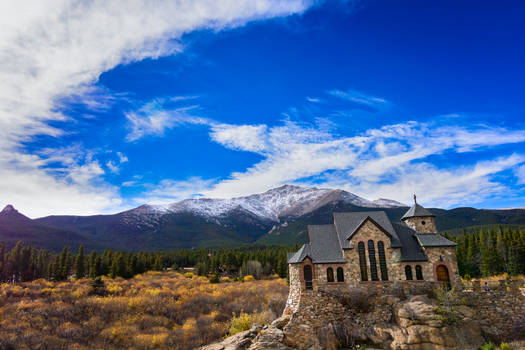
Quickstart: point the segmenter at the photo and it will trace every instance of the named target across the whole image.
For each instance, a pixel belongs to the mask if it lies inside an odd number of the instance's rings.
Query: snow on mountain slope
[[[305,187],[285,185],[263,193],[229,199],[212,199],[206,198],[188,199],[165,206],[148,206],[138,207],[146,211],[151,210],[161,213],[169,213],[188,212],[208,218],[221,218],[234,211],[239,211],[265,219],[279,222],[279,217],[298,217],[314,210],[328,203],[336,201],[342,201],[364,207],[387,207],[402,206],[403,204],[392,200],[380,199],[373,202],[348,192],[337,189],[320,189],[313,187]]]
[[[397,201],[389,199],[380,198],[371,202],[375,205],[375,206],[384,208],[399,207],[403,207],[406,206],[406,207],[410,206]]]

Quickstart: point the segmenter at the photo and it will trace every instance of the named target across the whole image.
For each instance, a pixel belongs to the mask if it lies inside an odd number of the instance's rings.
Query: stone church
[[[333,213],[333,223],[328,225],[308,225],[308,241],[297,252],[288,254],[290,285],[291,291],[318,290],[323,287],[381,283],[388,281],[410,281],[416,283],[421,281],[441,282],[449,286],[459,283],[459,276],[455,251],[456,244],[437,233],[434,215],[417,203],[414,195],[414,204],[403,216],[400,222],[391,222],[384,211],[352,212]]]

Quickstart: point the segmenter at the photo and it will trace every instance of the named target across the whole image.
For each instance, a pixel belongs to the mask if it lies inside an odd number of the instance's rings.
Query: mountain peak
[[[4,207],[4,208],[0,213],[3,213],[18,212],[11,204],[9,204]]]
[[[0,213],[0,218],[5,218],[11,221],[14,220],[32,220],[22,214],[10,204],[8,204]]]

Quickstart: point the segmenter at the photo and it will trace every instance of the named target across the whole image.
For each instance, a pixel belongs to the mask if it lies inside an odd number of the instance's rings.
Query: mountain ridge
[[[0,213],[0,241],[6,241],[9,247],[21,240],[36,246],[56,250],[65,245],[75,246],[82,243],[89,249],[112,249],[128,251],[147,250],[163,250],[183,248],[210,247],[256,243],[267,244],[294,244],[304,242],[307,225],[329,223],[334,211],[359,211],[384,210],[392,221],[398,221],[408,208],[399,202],[383,198],[371,201],[339,189],[324,189],[286,185],[262,193],[229,199],[216,199],[204,198],[188,199],[162,206],[145,204],[129,210],[110,215],[70,216],[55,215],[34,219],[28,218],[9,205]],[[525,224],[525,209],[500,210],[459,208],[450,210],[431,208],[436,217],[438,230],[453,229],[482,224]]]

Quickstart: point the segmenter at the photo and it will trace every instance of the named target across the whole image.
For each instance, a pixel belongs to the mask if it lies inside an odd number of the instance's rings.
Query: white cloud
[[[106,162],[106,165],[111,172],[115,174],[118,174],[120,170],[119,166],[113,161],[109,160],[111,161]]]
[[[266,150],[265,137],[267,127],[264,125],[246,125],[234,126],[226,124],[214,124],[211,129],[210,135],[213,140],[231,149],[255,152],[260,152]]]
[[[128,157],[124,154],[121,152],[117,152],[117,157],[118,155],[120,164],[124,163],[129,161]]]
[[[343,173],[327,175],[324,179],[325,186],[342,188],[353,192],[358,195],[370,198],[392,198],[405,203],[410,203],[412,194],[416,193],[420,202],[426,205],[441,207],[450,207],[454,205],[471,205],[492,197],[502,195],[509,192],[508,187],[493,179],[493,175],[510,168],[525,160],[524,155],[512,155],[488,161],[482,161],[470,166],[460,166],[451,168],[441,169],[429,163],[421,163],[409,164],[384,173],[389,180],[385,182],[379,182],[367,177],[356,177]]]
[[[2,200],[17,205],[21,211],[31,215],[40,215],[75,210],[78,215],[106,210],[119,198],[114,191],[99,191],[100,185],[95,186],[93,177],[90,184],[85,183],[79,173],[88,172],[100,177],[103,173],[91,162],[74,166],[66,163],[62,173],[46,169],[46,155],[27,154],[21,146],[22,142],[31,141],[35,135],[43,134],[58,137],[64,134],[62,130],[50,126],[47,122],[69,119],[63,112],[64,103],[73,99],[98,110],[106,108],[112,101],[101,99],[95,84],[102,73],[119,65],[176,53],[184,49],[180,39],[183,34],[199,29],[220,30],[242,25],[248,21],[303,12],[310,5],[310,1],[298,0],[281,1],[275,0],[192,0],[172,1],[164,0],[100,1],[70,1],[50,0],[46,1],[0,1],[0,107],[0,177],[2,181]],[[136,122],[129,139],[137,139],[149,133],[161,134],[169,123],[164,115],[152,115],[146,124],[131,116],[131,123]],[[17,159],[30,159],[33,161],[20,163]],[[62,203],[58,211],[56,203]],[[77,177],[83,182],[74,182]]]
[[[163,180],[158,185],[146,184],[145,186],[151,188],[144,195],[134,199],[136,204],[149,203],[147,204],[162,205],[169,204],[179,200],[198,197],[202,196],[202,192],[212,187],[215,181],[211,179],[206,180],[199,177],[192,177],[181,181],[167,180]]]
[[[524,184],[525,184],[525,164],[523,164],[515,169],[515,174],[517,178],[517,183],[521,185]]]
[[[0,183],[0,192],[4,201],[14,206],[30,217],[38,217],[57,213],[71,215],[100,213],[102,207],[110,211],[120,208],[122,203],[118,194],[118,189],[103,182],[99,177],[105,173],[97,160],[92,159],[90,154],[82,151],[77,145],[66,149],[53,150],[49,149],[43,150],[37,155],[19,153],[17,159],[13,159],[0,152],[0,175],[2,179]],[[60,166],[42,169],[50,164],[59,164]]]

